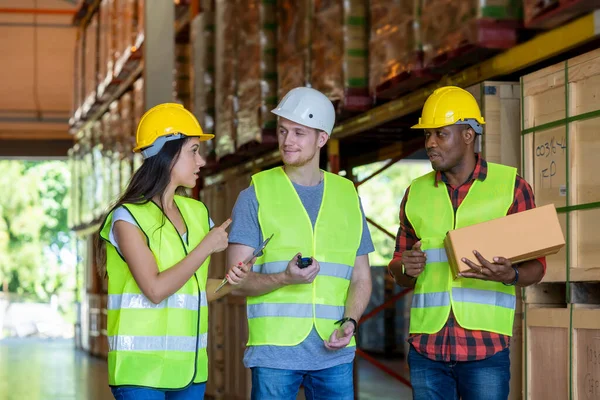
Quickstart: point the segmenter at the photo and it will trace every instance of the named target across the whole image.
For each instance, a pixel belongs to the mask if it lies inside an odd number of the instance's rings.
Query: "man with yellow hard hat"
[[[467,259],[461,260],[473,269],[453,281],[443,244],[446,233],[451,230],[535,208],[534,196],[530,185],[517,174],[516,168],[487,162],[474,150],[475,138],[483,133],[484,119],[475,98],[468,92],[453,85],[436,89],[425,102],[419,122],[411,128],[424,130],[425,147],[434,171],[415,179],[407,190],[401,203],[395,253],[388,268],[398,285],[414,288],[410,317],[408,361],[414,400],[423,399],[506,400],[509,394],[510,371],[509,340],[512,335],[516,298],[515,286],[523,287],[539,282],[545,274],[545,257],[515,265],[501,255],[487,261],[473,248],[473,258],[482,268]]]

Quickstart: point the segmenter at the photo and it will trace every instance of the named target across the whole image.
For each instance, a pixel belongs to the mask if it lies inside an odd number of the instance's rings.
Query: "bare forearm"
[[[257,273],[250,271],[245,281],[240,287],[233,290],[233,295],[244,296],[259,296],[273,291],[287,285],[285,273],[267,274]]]
[[[396,283],[401,286],[410,288],[415,287],[416,279],[408,276],[403,273],[402,268],[402,259],[396,259],[390,263],[389,267],[391,271],[394,276]]]
[[[350,284],[347,300],[346,300],[344,317],[350,317],[357,321],[358,321],[363,314],[368,304],[372,290],[372,283],[370,279],[366,279],[362,280],[359,280]]]
[[[159,303],[182,288],[204,262],[211,253],[211,251],[207,249],[201,243],[181,261],[167,270],[158,273],[151,283],[151,295],[150,300],[156,303]]]
[[[519,276],[517,286],[524,287],[535,284],[541,281],[543,277],[544,273],[544,268],[539,260],[531,260],[517,265]]]

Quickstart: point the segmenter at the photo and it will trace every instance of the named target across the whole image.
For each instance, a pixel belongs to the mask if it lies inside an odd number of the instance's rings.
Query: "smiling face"
[[[171,172],[171,182],[179,186],[183,186],[189,188],[193,188],[196,184],[200,168],[206,165],[206,161],[199,154],[199,137],[190,137],[183,145],[179,154],[175,160]]]
[[[285,165],[296,167],[300,167],[313,162],[318,163],[318,157],[320,149],[326,144],[328,137],[326,132],[316,130],[280,117],[278,123],[278,139],[280,154]]]
[[[445,127],[425,130],[425,148],[434,170],[444,172],[449,171],[462,163],[466,155],[474,151],[474,143],[476,135],[472,128],[465,125],[451,125]]]

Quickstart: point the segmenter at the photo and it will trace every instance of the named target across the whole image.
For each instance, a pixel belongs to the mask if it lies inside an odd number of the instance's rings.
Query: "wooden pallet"
[[[596,9],[600,7],[600,0],[559,0],[561,1],[543,2],[546,6],[531,19],[524,20],[524,26],[528,29],[552,29]]]

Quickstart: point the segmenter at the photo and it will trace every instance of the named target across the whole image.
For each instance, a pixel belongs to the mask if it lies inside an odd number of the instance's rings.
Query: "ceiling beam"
[[[3,141],[8,140],[71,140],[73,136],[68,133],[67,129],[61,130],[7,130],[0,127],[0,146],[3,146]]]
[[[46,159],[65,158],[67,157],[69,148],[73,145],[73,139],[72,137],[68,140],[2,140],[0,143],[0,158],[35,158]]]
[[[53,9],[31,8],[0,8],[0,14],[23,14],[54,15],[67,15],[71,16],[76,14],[76,10],[72,9]]]

